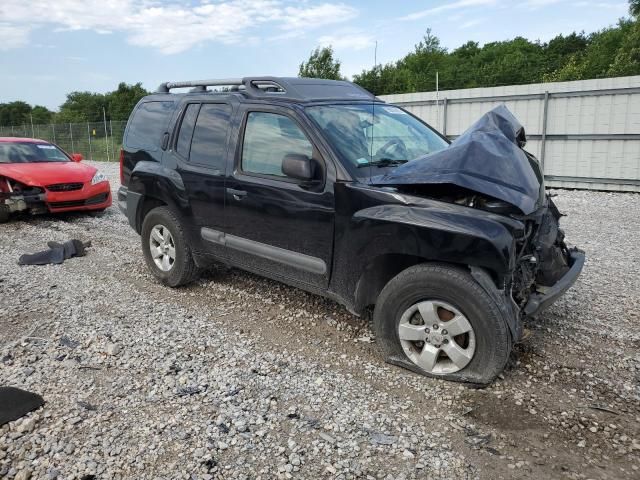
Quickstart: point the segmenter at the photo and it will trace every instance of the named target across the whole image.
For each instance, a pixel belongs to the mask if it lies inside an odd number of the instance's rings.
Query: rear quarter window
[[[153,152],[159,150],[162,137],[167,128],[174,109],[174,103],[169,101],[151,101],[140,104],[131,117],[125,140],[125,145],[129,148],[136,149],[140,149]]]

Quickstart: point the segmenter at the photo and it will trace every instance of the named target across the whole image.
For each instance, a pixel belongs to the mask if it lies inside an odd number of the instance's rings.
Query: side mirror
[[[287,176],[298,180],[307,181],[313,180],[315,176],[315,172],[316,162],[312,159],[304,155],[298,154],[288,154],[283,158],[282,165],[282,172]]]
[[[81,162],[84,158],[82,154],[78,153],[74,153],[71,155],[71,159],[75,162]]]

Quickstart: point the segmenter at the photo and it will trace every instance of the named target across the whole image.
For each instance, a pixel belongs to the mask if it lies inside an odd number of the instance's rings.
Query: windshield
[[[60,149],[54,145],[46,143],[24,142],[0,142],[0,164],[5,163],[31,163],[54,162],[65,162],[70,161],[69,157]]]
[[[345,165],[358,177],[375,175],[368,167],[393,167],[447,147],[448,143],[434,131],[414,117],[398,107],[381,104],[359,104],[355,105],[310,106],[305,110],[322,129]]]

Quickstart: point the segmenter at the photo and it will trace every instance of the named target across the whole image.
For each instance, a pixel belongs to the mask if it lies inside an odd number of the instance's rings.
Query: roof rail
[[[200,93],[211,92],[206,87],[227,87],[224,92],[240,92],[246,97],[255,99],[276,98],[289,101],[340,100],[356,100],[381,101],[372,94],[361,87],[350,82],[309,78],[260,76],[253,77],[167,82],[163,83],[157,88],[157,93],[169,93],[171,89],[178,88],[192,87],[191,93]]]
[[[169,93],[171,89],[189,87],[201,87],[205,88],[209,86],[238,86],[243,85],[243,79],[239,78],[230,78],[228,79],[221,79],[199,80],[187,81],[169,82],[165,82],[160,85],[157,90],[157,93]]]

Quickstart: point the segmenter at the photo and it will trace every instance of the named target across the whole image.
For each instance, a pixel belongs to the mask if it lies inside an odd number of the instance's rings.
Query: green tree
[[[630,0],[629,3],[629,11],[631,15],[636,17],[640,17],[640,0]]]
[[[116,90],[106,94],[107,110],[107,115],[109,119],[116,121],[126,121],[135,106],[140,99],[149,93],[143,88],[141,83],[136,83],[135,85],[131,85],[121,82]]]
[[[88,92],[72,92],[67,95],[67,100],[61,105],[60,110],[56,116],[55,121],[59,123],[96,122],[103,120],[103,108],[107,108],[107,100],[104,94]]]
[[[30,121],[29,115],[31,112],[31,106],[25,102],[21,101],[15,101],[13,102],[0,104],[0,125],[5,126],[19,125],[31,122]]]
[[[301,62],[298,77],[320,78],[324,79],[339,80],[343,78],[340,72],[341,62],[334,58],[334,53],[332,47],[328,46],[323,48],[317,47],[311,54],[307,62]]]
[[[31,114],[34,124],[47,124],[51,123],[52,119],[53,119],[54,113],[47,108],[43,106],[35,105],[31,110]]]

